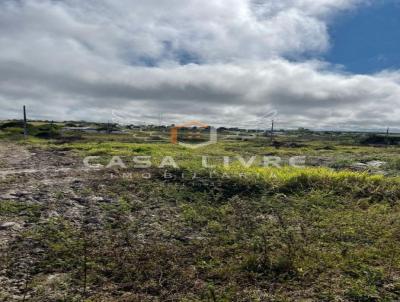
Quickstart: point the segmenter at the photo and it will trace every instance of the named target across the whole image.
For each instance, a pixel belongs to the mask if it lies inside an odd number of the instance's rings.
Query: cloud
[[[330,46],[327,28],[332,17],[342,11],[357,8],[362,2],[355,0],[281,0],[219,0],[211,1],[189,0],[129,0],[52,1],[48,0],[12,1],[0,2],[0,118],[16,117],[22,104],[28,104],[31,115],[35,118],[108,120],[112,119],[112,109],[125,112],[137,120],[156,123],[161,111],[165,122],[176,123],[195,118],[221,125],[252,127],[252,122],[274,110],[278,112],[277,121],[282,127],[343,128],[399,127],[397,120],[400,96],[400,75],[396,72],[385,72],[369,76],[345,74],[335,67],[319,60],[292,62],[284,58],[324,53]]]

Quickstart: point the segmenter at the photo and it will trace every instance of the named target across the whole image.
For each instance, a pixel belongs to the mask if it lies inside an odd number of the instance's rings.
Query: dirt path
[[[0,146],[0,180],[3,180],[0,184],[0,200],[11,199],[15,196],[20,199],[21,195],[26,195],[24,192],[33,194],[35,190],[39,188],[43,190],[43,186],[67,184],[81,177],[82,167],[78,158],[69,153],[62,151],[52,151],[40,149],[29,149],[22,145],[2,142]]]
[[[30,278],[30,272],[35,262],[35,254],[28,250],[33,247],[26,246],[26,250],[15,250],[14,246],[19,242],[22,233],[32,228],[35,224],[23,215],[8,215],[7,205],[17,206],[21,205],[28,206],[40,205],[43,209],[39,214],[38,221],[45,221],[52,217],[68,217],[72,220],[79,220],[83,207],[76,201],[87,177],[87,173],[82,168],[82,164],[78,158],[69,153],[60,151],[51,151],[40,149],[30,149],[18,144],[1,142],[0,147],[0,210],[2,205],[4,210],[0,212],[0,301],[18,301],[24,299],[26,284]],[[6,257],[12,252],[12,259]]]
[[[25,148],[20,145],[11,143],[1,142],[0,147],[0,167],[3,169],[20,167],[24,162],[28,162],[30,157],[31,157],[31,153]]]

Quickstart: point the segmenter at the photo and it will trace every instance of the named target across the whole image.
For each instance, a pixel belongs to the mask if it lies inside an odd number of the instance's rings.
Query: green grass
[[[43,206],[39,204],[33,204],[25,202],[13,201],[4,200],[0,202],[0,216],[4,219],[8,219],[12,220],[14,218],[26,219],[29,222],[36,222],[39,220]]]

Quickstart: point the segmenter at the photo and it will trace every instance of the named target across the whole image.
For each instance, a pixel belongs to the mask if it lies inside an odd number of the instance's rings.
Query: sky
[[[109,121],[131,124],[148,123],[178,124],[190,120],[198,120],[214,126],[228,126],[248,128],[263,128],[273,117],[278,128],[299,128],[349,130],[371,130],[400,129],[400,0],[145,0],[1,0],[0,8],[0,119],[19,118],[23,104],[27,105],[29,117],[33,119]]]

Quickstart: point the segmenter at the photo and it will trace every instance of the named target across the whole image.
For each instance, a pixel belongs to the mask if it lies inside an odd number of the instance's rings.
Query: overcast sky
[[[384,129],[388,127],[400,129],[400,71],[386,59],[390,57],[385,51],[387,44],[376,37],[392,38],[390,31],[400,32],[398,27],[379,27],[383,35],[375,34],[373,43],[369,37],[371,26],[362,27],[362,22],[353,22],[351,28],[361,26],[352,36],[346,35],[347,41],[362,37],[355,45],[344,43],[340,29],[341,22],[347,22],[343,17],[355,18],[362,13],[390,3],[390,12],[396,11],[397,20],[400,13],[399,1],[362,0],[114,0],[0,0],[0,119],[18,118],[23,104],[27,104],[30,117],[39,119],[104,121],[115,120],[130,123],[144,122],[157,124],[161,113],[163,123],[178,123],[196,119],[218,126],[262,127],[274,112],[278,127],[295,127],[349,129]],[[348,53],[355,57],[363,57],[363,41],[371,45],[381,43],[374,54],[374,67],[361,74],[353,66],[354,60],[348,63],[339,61]],[[337,48],[340,42],[348,47]]]

